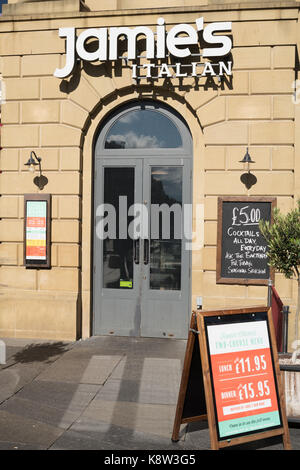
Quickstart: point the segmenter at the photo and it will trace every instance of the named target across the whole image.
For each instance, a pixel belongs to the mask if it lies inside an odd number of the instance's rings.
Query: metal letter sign
[[[158,18],[155,34],[150,27],[140,26],[133,28],[126,27],[96,28],[88,28],[76,36],[76,27],[65,27],[59,29],[59,37],[66,39],[66,62],[63,68],[55,70],[54,76],[58,78],[66,78],[73,73],[77,58],[88,62],[105,61],[115,61],[119,59],[119,37],[126,36],[128,45],[127,57],[121,57],[131,62],[138,58],[137,47],[137,39],[142,34],[146,40],[146,58],[149,60],[166,59],[170,54],[174,59],[192,57],[191,46],[199,45],[199,39],[198,34],[201,32],[206,46],[198,57],[209,58],[225,57],[231,51],[232,42],[230,37],[216,34],[222,31],[231,32],[232,22],[215,22],[204,26],[203,17],[196,19],[195,26],[184,24],[175,25],[167,33],[164,18]],[[190,64],[190,73],[184,73],[180,62],[176,63],[175,77],[196,76],[221,76],[225,73],[231,75],[232,62],[228,61],[225,63],[221,61],[216,64],[206,63],[198,61]],[[158,78],[172,77],[173,65],[163,62],[159,67],[153,62],[142,65],[148,72],[146,76],[137,76],[137,64],[132,64],[132,78],[151,78],[150,70],[158,68]],[[92,38],[97,41],[97,48],[92,52],[85,48],[87,41]],[[202,74],[198,75],[197,70],[200,66]],[[213,64],[218,71],[214,71]],[[217,47],[208,47],[213,45]]]

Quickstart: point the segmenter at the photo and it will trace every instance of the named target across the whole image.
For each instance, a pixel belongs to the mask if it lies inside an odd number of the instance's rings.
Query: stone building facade
[[[255,3],[245,0],[235,4],[225,0],[168,0],[161,6],[162,1],[112,0],[61,0],[41,2],[9,3],[4,5],[0,23],[0,43],[1,71],[6,94],[2,107],[0,198],[0,336],[71,340],[96,334],[93,328],[94,299],[93,287],[94,231],[94,142],[106,118],[121,106],[146,100],[163,104],[179,113],[189,129],[192,140],[192,203],[201,209],[193,215],[193,228],[201,231],[202,241],[198,249],[192,251],[189,270],[190,286],[190,301],[186,318],[201,296],[204,309],[260,305],[266,303],[268,287],[256,285],[216,284],[217,198],[221,196],[273,196],[277,198],[277,206],[284,211],[291,209],[300,195],[300,108],[297,104],[298,55],[300,42],[300,3],[295,1],[265,1]],[[176,24],[194,25],[197,18],[204,18],[204,25],[216,22],[232,22],[232,76],[224,81],[213,75],[209,86],[206,77],[167,77],[136,81],[125,61],[113,62],[105,61],[96,65],[82,62],[69,77],[56,78],[53,71],[63,68],[66,60],[64,37],[59,37],[59,28],[75,27],[78,34],[89,28],[135,27],[144,26],[154,30],[162,16],[168,31]],[[23,258],[24,224],[24,193],[46,193],[52,195],[51,234],[51,269],[26,269]],[[296,283],[276,273],[275,286],[282,299],[294,312],[296,300]],[[33,149],[42,160],[42,170],[49,183],[41,190],[34,185],[32,175],[24,165]],[[240,163],[247,148],[255,163],[250,167],[258,182],[248,190],[239,180],[244,166]],[[293,314],[290,320],[290,338],[293,339]]]

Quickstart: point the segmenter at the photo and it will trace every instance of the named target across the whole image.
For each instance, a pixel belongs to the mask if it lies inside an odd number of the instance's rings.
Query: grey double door
[[[107,335],[186,338],[188,329],[190,296],[190,252],[187,237],[190,227],[191,173],[190,160],[182,158],[162,158],[96,158],[95,203],[94,279],[94,334]]]

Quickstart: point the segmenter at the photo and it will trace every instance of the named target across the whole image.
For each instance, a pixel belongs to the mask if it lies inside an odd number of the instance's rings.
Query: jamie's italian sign
[[[59,28],[59,36],[66,39],[66,62],[63,68],[55,70],[54,75],[58,78],[65,78],[72,74],[77,61],[81,59],[88,62],[107,61],[115,61],[119,59],[125,59],[126,63],[131,60],[132,78],[136,79],[145,78],[159,78],[213,76],[232,75],[232,61],[220,61],[219,58],[227,56],[231,52],[232,44],[230,36],[219,34],[223,32],[231,32],[232,22],[215,22],[204,25],[203,17],[195,19],[195,26],[188,24],[179,24],[166,31],[165,19],[161,17],[157,19],[156,31],[144,26],[139,26],[134,28],[124,27],[112,27],[90,28],[83,31],[77,36],[75,27]],[[145,55],[139,56],[137,50],[137,42],[141,37],[145,38],[146,44]],[[120,55],[120,39],[127,39],[127,56]],[[134,62],[141,58],[145,58],[149,61],[141,65]],[[92,41],[96,41],[96,47],[91,51],[88,45]],[[191,58],[189,63],[182,64],[181,59]],[[205,46],[200,54],[200,41],[204,42]],[[140,75],[142,69],[147,73]],[[176,59],[168,62],[167,58]],[[197,52],[192,52],[196,48]]]

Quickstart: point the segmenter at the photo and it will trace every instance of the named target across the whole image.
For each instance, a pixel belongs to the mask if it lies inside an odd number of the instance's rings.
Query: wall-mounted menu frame
[[[51,241],[51,194],[24,194],[24,264],[26,268],[51,268],[51,251],[50,247]]]
[[[216,282],[220,284],[266,285],[268,285],[268,278],[274,280],[274,270],[268,266],[267,244],[260,231],[258,224],[261,219],[273,222],[273,210],[276,206],[276,197],[260,197],[248,196],[242,197],[230,196],[230,197],[218,197],[218,219],[217,242],[217,259]]]

